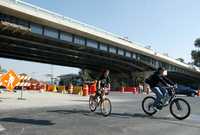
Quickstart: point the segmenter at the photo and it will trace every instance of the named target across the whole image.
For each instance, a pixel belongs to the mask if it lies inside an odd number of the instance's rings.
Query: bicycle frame
[[[169,101],[169,104],[165,105],[161,106],[163,107],[166,107],[167,106],[176,98],[176,94],[174,88],[173,86],[173,88],[169,87],[165,88],[169,91],[167,92],[172,91],[169,93],[171,93]],[[181,110],[182,108],[178,102],[175,102],[178,110]]]
[[[169,105],[176,97],[175,91],[174,88],[169,87],[165,87],[168,91],[168,93],[170,97],[168,100],[169,102],[170,103],[166,105],[162,105],[162,107],[165,107]]]

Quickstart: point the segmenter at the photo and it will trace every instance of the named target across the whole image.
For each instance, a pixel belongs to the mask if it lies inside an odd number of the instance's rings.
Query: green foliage
[[[138,85],[140,83],[144,83],[145,77],[144,79],[144,75],[141,75],[137,77],[136,80],[136,85]]]
[[[192,50],[191,54],[193,61],[194,65],[195,65],[200,67],[200,38],[197,38],[194,43],[194,45],[196,48],[196,50]]]
[[[194,46],[200,48],[200,38],[197,38],[194,42]]]
[[[81,71],[80,69],[79,75],[82,79],[84,81],[91,81],[95,79],[94,75],[95,77],[95,75],[94,71],[93,71],[86,69],[82,69]]]

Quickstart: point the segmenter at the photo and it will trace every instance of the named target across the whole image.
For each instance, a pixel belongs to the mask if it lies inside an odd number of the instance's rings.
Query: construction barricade
[[[120,92],[123,93],[126,91],[124,89],[126,88],[122,87],[121,86]]]
[[[52,92],[53,90],[53,85],[48,84],[47,87],[47,91]]]
[[[125,93],[129,93],[138,94],[138,88],[136,87],[121,87],[119,90],[120,92]]]
[[[133,94],[138,94],[138,88],[137,87],[133,87]]]
[[[74,86],[73,90],[73,94],[76,94],[81,95],[82,90],[82,86]]]
[[[40,89],[39,87],[40,92],[45,92],[46,90],[46,84],[44,84],[40,85]]]
[[[74,89],[72,84],[71,83],[68,87],[68,92],[69,94],[73,94],[73,89]]]
[[[93,81],[95,82],[90,85],[89,86],[89,94],[91,95],[95,95],[96,91],[96,87],[97,81]]]
[[[83,91],[82,89],[83,93],[83,96],[88,96],[89,89],[88,85],[84,84],[86,85],[83,85]]]
[[[53,92],[57,92],[57,86],[55,85],[53,85]]]
[[[63,93],[63,94],[67,93],[66,88],[65,90],[65,86],[58,86],[57,89],[58,87],[58,92]]]

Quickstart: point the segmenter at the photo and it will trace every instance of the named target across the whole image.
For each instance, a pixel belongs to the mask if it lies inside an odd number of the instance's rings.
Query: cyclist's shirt
[[[110,83],[110,77],[109,76],[105,77],[106,76],[102,75],[99,80],[100,82],[101,80],[101,82],[100,86],[103,87],[107,87]]]
[[[164,86],[168,86],[168,84],[172,85],[176,84],[174,83],[166,77],[160,75],[158,74],[160,73],[156,72],[147,79],[146,80],[145,82],[149,84],[151,88],[158,86],[162,86],[160,87]]]

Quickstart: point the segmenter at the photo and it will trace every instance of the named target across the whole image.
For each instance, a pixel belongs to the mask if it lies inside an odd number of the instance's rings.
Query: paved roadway
[[[181,135],[199,135],[200,129],[200,97],[192,98],[186,98],[192,106],[192,114],[187,120],[181,121],[174,119],[169,113],[168,108],[164,109],[153,117],[148,117],[142,112],[141,107],[141,101],[145,95],[122,94],[116,93],[112,93],[110,97],[113,107],[112,115],[108,117],[103,117],[100,113],[99,108],[96,113],[91,113],[88,108],[88,104],[87,97],[78,97],[69,98],[69,95],[66,96],[66,101],[64,97],[60,99],[63,104],[51,106],[48,106],[37,108],[34,106],[32,109],[30,103],[30,107],[21,109],[13,109],[9,110],[9,105],[7,110],[0,111],[0,135],[162,135],[168,135],[172,134]],[[28,102],[29,98],[25,101],[16,101],[17,105],[24,102]],[[6,101],[3,98],[1,103],[0,101],[0,106]],[[46,101],[41,100],[41,104]]]

